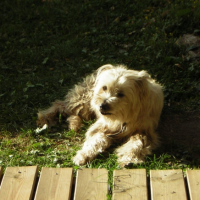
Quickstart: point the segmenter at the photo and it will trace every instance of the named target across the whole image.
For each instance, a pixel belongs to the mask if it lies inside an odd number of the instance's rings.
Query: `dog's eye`
[[[117,92],[117,97],[122,98],[120,97],[124,97],[124,94],[120,92],[118,94]]]
[[[107,86],[103,86],[103,90],[106,91],[107,90]]]

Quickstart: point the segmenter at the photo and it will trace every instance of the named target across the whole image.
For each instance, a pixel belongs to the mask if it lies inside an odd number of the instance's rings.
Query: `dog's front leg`
[[[129,164],[130,163],[135,163],[133,164],[141,163],[144,161],[145,155],[147,155],[151,153],[151,146],[149,143],[147,146],[147,137],[143,135],[138,133],[130,137],[128,141],[121,146],[116,149],[116,153],[118,157],[118,162],[121,167],[125,167],[124,166]]]
[[[78,151],[76,155],[73,159],[74,164],[79,165],[83,165],[87,163],[89,161],[95,158],[98,154],[102,152],[107,148],[110,146],[111,142],[112,141],[108,138],[107,138],[105,134],[101,132],[99,132],[89,137],[87,137],[86,140],[83,145],[82,149]]]

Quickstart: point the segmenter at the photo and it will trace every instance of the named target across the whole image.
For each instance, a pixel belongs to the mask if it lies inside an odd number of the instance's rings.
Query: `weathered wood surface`
[[[37,180],[38,169],[36,165],[31,167],[7,167],[0,184],[0,200],[58,200],[87,200],[106,200],[108,192],[108,171],[105,169],[79,169],[76,176],[76,183],[73,182],[73,168],[42,168],[41,172]],[[188,195],[190,200],[200,200],[200,170],[186,170],[186,180],[187,184],[185,184],[182,170],[150,170],[150,178],[147,178],[146,169],[125,169],[123,170],[114,170],[113,175],[113,187],[109,186],[112,191],[112,200],[127,200],[131,199],[144,200],[186,200]],[[2,170],[0,166],[0,177]]]
[[[35,199],[36,200],[45,200],[43,199],[52,200],[57,200],[55,199],[62,200],[69,200],[71,196],[72,181],[73,177],[73,172],[72,168],[42,168],[41,173],[36,192]]]
[[[128,199],[146,200],[148,199],[147,190],[147,181],[146,170],[144,169],[131,169],[127,170],[114,170],[113,175],[113,200],[130,200]]]
[[[105,169],[79,169],[77,173],[76,184],[74,199],[75,200],[102,200],[107,199],[108,187],[108,171]]]
[[[37,166],[30,166],[28,167],[7,167],[4,174],[0,189],[0,200],[27,200],[32,199],[35,181],[36,181],[37,171]]]
[[[199,200],[200,198],[200,170],[187,170],[186,172],[188,184],[189,192],[190,196],[190,200]]]
[[[154,200],[187,200],[187,196],[186,194],[184,180],[182,170],[151,170],[150,173],[151,196],[151,199]]]

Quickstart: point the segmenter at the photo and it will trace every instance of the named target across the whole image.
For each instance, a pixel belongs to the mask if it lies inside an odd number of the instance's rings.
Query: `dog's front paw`
[[[135,156],[120,155],[119,157],[118,155],[118,160],[117,160],[119,164],[120,167],[124,167],[130,164],[131,163],[136,164],[144,162],[143,161],[143,159],[141,159],[134,155]]]
[[[73,159],[73,163],[76,165],[80,166],[86,164],[87,160],[87,156],[83,153],[85,152],[78,151],[76,155]]]
[[[132,159],[129,157],[124,155],[123,157],[121,154],[120,158],[119,156],[117,162],[118,162],[120,167],[124,167],[129,164],[131,163]]]

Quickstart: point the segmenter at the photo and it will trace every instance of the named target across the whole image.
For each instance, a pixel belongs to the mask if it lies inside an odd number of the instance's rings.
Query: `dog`
[[[163,106],[164,97],[163,96],[162,86],[154,81],[146,71],[138,71],[129,69],[125,66],[121,65],[114,66],[109,64],[100,67],[93,73],[85,78],[82,82],[77,84],[74,88],[70,90],[63,101],[56,100],[48,110],[39,111],[37,123],[40,126],[46,125],[51,126],[55,124],[60,114],[66,118],[70,129],[77,131],[81,128],[83,119],[85,121],[96,118],[96,122],[90,126],[86,133],[86,138],[81,150],[79,150],[73,159],[74,165],[83,165],[92,160],[99,154],[103,152],[113,144],[119,145],[118,146],[115,151],[118,158],[119,165],[123,167],[131,163],[135,164],[144,162],[145,156],[151,154],[152,150],[156,148],[159,144],[159,139],[156,131]]]

